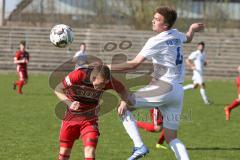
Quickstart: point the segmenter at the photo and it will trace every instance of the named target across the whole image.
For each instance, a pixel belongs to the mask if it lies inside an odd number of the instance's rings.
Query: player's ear
[[[97,76],[90,76],[90,80],[91,82],[95,81],[96,77]]]
[[[109,80],[107,80],[106,79],[105,84],[107,84],[111,81]]]
[[[164,30],[168,30],[169,28],[169,24],[165,23],[164,24]]]

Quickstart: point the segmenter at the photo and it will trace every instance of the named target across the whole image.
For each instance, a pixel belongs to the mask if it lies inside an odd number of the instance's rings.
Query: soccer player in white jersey
[[[80,50],[76,52],[74,56],[73,57],[72,62],[76,63],[75,64],[75,69],[81,68],[85,68],[87,63],[87,59],[86,44],[84,43],[80,43],[80,48],[79,48]]]
[[[193,70],[193,74],[192,81],[193,79],[193,84],[189,84],[183,87],[184,89],[184,91],[190,89],[196,89],[199,85],[200,89],[200,93],[203,100],[205,104],[209,105],[210,104],[207,95],[206,97],[205,85],[203,77],[204,66],[208,65],[207,64],[205,51],[204,53],[205,45],[205,43],[203,42],[199,42],[197,46],[197,50],[191,53],[187,59],[186,60],[186,64]]]
[[[136,68],[147,59],[152,60],[154,67],[153,79],[146,87],[142,88],[133,94],[128,96],[132,103],[131,107],[124,102],[119,105],[118,112],[123,118],[123,124],[130,137],[133,141],[135,146],[132,154],[129,160],[133,160],[137,159],[143,155],[144,151],[146,151],[142,141],[134,122],[132,115],[128,116],[130,112],[126,109],[137,108],[150,108],[159,107],[163,116],[163,127],[165,131],[165,138],[167,143],[168,143],[175,154],[177,160],[190,160],[186,149],[184,145],[177,137],[177,133],[182,109],[183,97],[183,91],[182,84],[184,80],[183,48],[183,42],[191,42],[195,32],[203,30],[205,26],[201,23],[193,23],[186,34],[180,32],[176,29],[171,29],[177,18],[177,14],[174,9],[167,7],[161,7],[156,9],[152,22],[152,29],[158,34],[148,40],[138,55],[134,59],[121,64],[108,65],[113,70],[127,70]],[[138,145],[143,145],[142,147]]]

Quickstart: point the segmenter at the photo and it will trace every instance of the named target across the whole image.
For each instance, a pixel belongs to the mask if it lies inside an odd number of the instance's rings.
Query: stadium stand
[[[127,54],[129,58],[138,53],[145,42],[153,33],[149,31],[121,30],[97,29],[85,29],[73,28],[75,35],[74,43],[68,48],[58,48],[52,45],[49,39],[50,28],[23,27],[25,28],[17,27],[1,27],[0,30],[1,37],[0,50],[0,71],[15,71],[15,66],[13,63],[13,58],[17,45],[20,40],[27,40],[27,49],[30,53],[31,59],[29,66],[29,71],[46,72],[50,72],[57,68],[60,65],[70,59],[78,48],[80,42],[85,42],[87,45],[88,54],[100,57],[105,63],[111,63],[111,59],[114,54],[122,53]],[[185,58],[190,54],[190,52],[195,50],[196,44],[200,41],[206,41],[206,50],[209,63],[208,67],[206,69],[206,76],[213,77],[232,77],[236,76],[236,66],[238,66],[240,61],[239,51],[240,47],[237,43],[240,41],[239,34],[234,34],[229,32],[223,33],[224,32],[218,33],[214,31],[207,31],[202,33],[198,33],[195,37],[193,43],[184,45]],[[119,48],[119,44],[124,41],[125,41],[124,45],[129,46],[131,41],[132,45],[130,48],[124,50]],[[191,70],[187,70],[187,75],[191,74]]]

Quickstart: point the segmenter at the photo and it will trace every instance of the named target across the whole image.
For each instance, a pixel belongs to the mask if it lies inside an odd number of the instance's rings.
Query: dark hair
[[[99,75],[106,79],[106,80],[110,80],[111,76],[111,73],[109,68],[107,67],[109,66],[103,65],[95,65],[93,68],[93,69],[90,76],[90,80],[92,81],[94,77],[97,77],[95,76]]]
[[[201,46],[205,47],[205,43],[202,41],[197,44],[199,45],[203,45]]]
[[[82,45],[86,46],[86,43],[80,43],[80,47]]]
[[[177,14],[175,10],[169,7],[160,7],[156,9],[155,13],[157,13],[161,14],[164,18],[164,22],[168,24],[168,29],[170,29],[174,24],[177,18]]]
[[[18,43],[24,46],[26,45],[26,41],[24,40],[22,40]]]

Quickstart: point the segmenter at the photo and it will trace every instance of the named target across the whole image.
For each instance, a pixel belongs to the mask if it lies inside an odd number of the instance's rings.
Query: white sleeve
[[[158,41],[154,41],[154,39],[150,38],[146,43],[142,49],[139,54],[148,59],[151,59],[155,54],[160,52],[161,51],[161,47],[163,44],[162,42]]]
[[[79,56],[80,54],[80,52],[76,52],[74,56],[73,57],[75,58]]]
[[[72,86],[71,80],[70,80],[69,76],[66,76],[65,78],[65,82],[67,86]]]
[[[188,57],[188,59],[192,60],[196,59],[196,54],[197,56],[196,52],[192,52]]]
[[[180,39],[183,43],[187,41],[187,38],[185,33],[179,32],[179,35]]]

